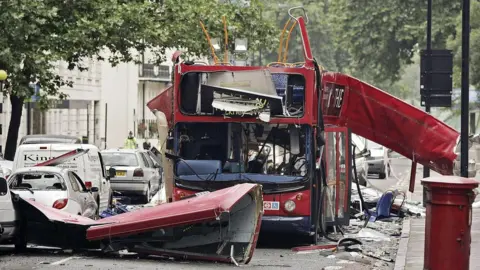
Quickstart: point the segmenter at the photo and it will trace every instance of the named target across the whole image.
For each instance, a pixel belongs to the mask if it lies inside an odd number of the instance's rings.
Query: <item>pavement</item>
[[[404,220],[403,224],[402,233],[396,257],[394,270],[424,270],[425,228],[425,217],[416,218],[412,218]],[[470,269],[480,269],[480,208],[473,207],[472,219],[471,240]],[[423,167],[418,165],[417,170],[415,187],[413,193],[408,193],[407,200],[422,202],[423,198],[423,187],[420,180],[423,178]],[[407,187],[406,181],[402,179],[404,181],[399,181],[398,186]],[[440,175],[432,171],[431,170],[431,176],[437,176]],[[480,197],[477,197],[477,201],[479,201]]]

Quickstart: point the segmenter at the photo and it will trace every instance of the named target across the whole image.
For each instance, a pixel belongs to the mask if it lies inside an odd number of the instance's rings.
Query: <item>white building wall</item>
[[[128,131],[135,131],[136,114],[138,114],[137,103],[138,75],[138,67],[133,64],[121,64],[116,67],[112,68],[108,63],[104,63],[102,70],[103,74],[102,79],[102,90],[99,108],[98,122],[100,123],[99,128],[99,138],[105,138],[105,119],[107,120],[107,129],[106,144],[107,148],[113,148],[123,146],[124,141],[128,134]],[[107,106],[107,113],[105,118],[105,103]]]
[[[83,62],[90,70],[81,72],[76,69],[72,71],[68,70],[65,62],[57,62],[57,73],[66,80],[73,81],[73,88],[65,86],[60,90],[68,95],[67,100],[80,100],[91,101],[82,108],[64,109],[52,108],[45,112],[46,122],[45,132],[49,134],[71,135],[80,137],[88,134],[89,142],[103,149],[105,148],[105,120],[107,125],[106,148],[112,148],[121,147],[130,130],[138,136],[138,123],[143,120],[143,110],[145,110],[145,121],[156,121],[155,115],[144,105],[156,96],[168,86],[169,82],[151,81],[145,82],[145,104],[143,98],[142,85],[144,81],[139,80],[139,66],[132,63],[126,63],[113,67],[108,63],[90,60]],[[2,146],[2,152],[4,152],[11,112],[11,107],[9,98],[0,97],[3,102],[3,112],[0,116],[0,123],[1,127],[0,142]],[[19,140],[27,134],[26,119],[26,109],[24,109],[19,134]],[[171,73],[172,69],[171,55],[177,50],[170,49],[166,51],[166,61],[161,65],[168,65]],[[150,52],[145,52],[145,62],[149,63],[153,56]],[[153,145],[157,144],[154,136],[150,141]],[[105,117],[105,104],[107,104],[107,116]],[[139,144],[143,142],[142,138],[138,138]],[[147,132],[146,136],[150,137]]]

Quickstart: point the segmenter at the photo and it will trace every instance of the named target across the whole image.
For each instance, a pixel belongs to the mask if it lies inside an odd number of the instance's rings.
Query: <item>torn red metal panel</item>
[[[104,220],[96,221],[85,217],[72,215],[63,211],[49,207],[31,200],[26,200],[14,195],[14,206],[19,219],[18,228],[16,234],[27,243],[35,244],[45,246],[57,247],[69,249],[91,248],[96,249],[100,248],[100,243],[86,240],[86,231],[89,227],[94,225],[103,224]]]
[[[109,250],[127,249],[131,251],[150,254],[175,256],[175,254],[185,257],[191,257],[217,261],[224,260],[248,263],[251,258],[257,242],[263,210],[262,191],[260,185],[252,184],[241,184],[235,186],[199,196],[171,203],[143,209],[107,218],[102,220],[110,224],[90,227],[87,231],[87,240],[92,241],[100,241]]]
[[[454,152],[459,136],[458,132],[441,121],[426,113],[381,90],[350,76],[339,73],[327,72],[322,75],[322,83],[325,90],[322,104],[326,123],[351,128],[352,132],[384,146],[406,157],[445,175],[453,174],[453,163],[457,155]]]
[[[158,110],[164,113],[168,122],[169,128],[171,128],[173,124],[173,86],[170,86],[154,98],[147,103],[147,107],[152,111]]]
[[[72,224],[88,226],[103,224],[109,223],[108,221],[102,220],[97,221],[83,216],[70,214],[64,211],[49,207],[42,204],[33,200],[25,200],[19,199],[33,207],[32,209],[25,209],[23,210],[30,212],[35,209],[39,211],[47,220],[51,221],[64,223],[68,224]],[[39,221],[42,219],[38,219],[35,221]]]
[[[409,191],[413,193],[414,191],[415,186],[415,182],[417,167],[417,163],[414,161],[412,161],[410,176],[409,189]]]
[[[91,241],[100,240],[112,250],[127,249],[132,251],[153,254],[163,254],[172,256],[178,253],[183,257],[187,256],[200,257],[207,260],[218,260],[222,258],[239,262],[248,262],[252,256],[258,236],[263,206],[261,186],[253,184],[241,184],[211,193],[175,202],[103,219],[111,224],[91,227],[87,230],[87,239]]]
[[[90,150],[88,149],[76,149],[71,151],[54,158],[41,163],[36,164],[35,166],[57,166],[71,159],[81,156],[85,154]]]
[[[307,251],[318,250],[335,249],[337,248],[337,244],[325,244],[323,245],[315,245],[305,246],[293,247],[291,250],[295,252]]]
[[[198,259],[239,263],[247,263],[251,260],[258,239],[263,211],[263,205],[261,185],[253,184],[242,184],[210,193],[202,194],[188,199],[139,210],[95,221],[84,217],[71,215],[63,211],[51,208],[33,201],[27,201],[17,197],[15,206],[19,210],[22,227],[21,231],[29,243],[66,248],[101,248],[105,251],[116,251],[126,249],[130,251],[150,255],[178,256],[184,258]]]

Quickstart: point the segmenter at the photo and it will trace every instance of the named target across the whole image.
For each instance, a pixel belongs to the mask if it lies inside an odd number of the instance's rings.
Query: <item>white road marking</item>
[[[68,261],[74,259],[78,259],[82,257],[71,256],[71,257],[66,258],[52,263],[49,265],[59,265],[63,264]]]

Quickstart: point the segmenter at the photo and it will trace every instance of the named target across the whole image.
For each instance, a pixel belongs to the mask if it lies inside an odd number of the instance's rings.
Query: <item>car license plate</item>
[[[279,210],[280,207],[278,206],[280,205],[279,202],[269,201],[264,201],[264,210]]]
[[[126,176],[126,171],[116,171],[116,175],[117,177],[120,176]]]

